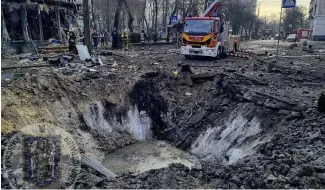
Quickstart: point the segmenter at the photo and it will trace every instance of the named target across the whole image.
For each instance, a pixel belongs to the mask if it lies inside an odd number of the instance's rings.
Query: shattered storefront
[[[79,28],[77,23],[78,11],[80,8],[80,4],[78,4],[73,1],[68,1],[60,0],[62,1],[50,0],[34,0],[30,1],[22,0],[2,0],[2,8],[1,12],[2,26],[2,51],[8,53],[20,53],[37,51],[37,47],[43,44],[44,41],[52,38],[59,40],[63,43],[66,42],[66,35],[70,27]]]

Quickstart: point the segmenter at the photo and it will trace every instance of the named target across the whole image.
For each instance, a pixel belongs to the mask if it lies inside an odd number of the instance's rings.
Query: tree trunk
[[[151,17],[150,15],[151,23],[151,29],[153,29],[155,25],[154,20],[155,22],[154,14],[154,10],[153,12],[154,8],[154,3],[152,2],[150,3]]]
[[[142,26],[144,30],[144,22],[145,22],[147,29],[148,32],[148,23],[146,17],[145,11],[143,11],[143,23],[142,21],[143,26]],[[143,10],[146,10],[147,0],[145,0],[144,3],[144,4],[143,7],[144,5]]]
[[[167,19],[168,15],[167,17],[168,14],[169,0],[164,0],[165,2],[165,9],[163,17],[163,27],[166,28],[167,26],[166,27],[167,23]]]
[[[94,0],[91,0],[91,5],[92,19],[93,28],[96,30],[97,30],[95,19],[94,6]]]
[[[175,15],[179,8],[178,4],[179,0],[175,0],[175,4],[174,9],[169,18],[168,17],[169,21],[168,23],[169,23],[170,26],[171,22],[171,18],[174,14]],[[169,41],[170,31],[170,29],[168,29],[167,32],[167,43]]]
[[[114,28],[117,29],[118,29],[119,25],[119,18],[122,6],[122,0],[118,0],[117,5],[116,12],[115,10],[114,24]]]
[[[154,0],[155,6],[155,31],[157,34],[158,22],[158,1],[156,0]]]
[[[121,23],[122,21],[121,26],[122,30],[126,29],[125,28],[125,14],[123,9],[122,10],[121,9],[122,13]]]
[[[128,13],[128,29],[131,31],[129,32],[133,32],[133,23],[134,19],[132,14],[126,1],[127,0],[123,0],[123,2],[125,6],[126,10]]]
[[[106,7],[107,11],[106,12],[106,30],[109,31],[110,31],[110,22],[109,7],[109,1],[107,0],[106,3],[107,1]]]
[[[166,5],[165,7],[166,0],[163,0],[162,3],[163,3],[162,8],[162,22],[161,23],[164,28],[164,21],[165,15],[165,11]]]
[[[149,26],[148,22],[146,18],[144,18],[144,21],[146,25],[147,29],[147,33],[149,33]]]

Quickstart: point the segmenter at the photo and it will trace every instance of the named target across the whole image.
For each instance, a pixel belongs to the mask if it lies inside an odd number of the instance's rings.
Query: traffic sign
[[[172,16],[171,19],[171,23],[173,24],[178,23],[178,16]]]
[[[296,7],[296,0],[282,0],[282,8],[292,8]]]

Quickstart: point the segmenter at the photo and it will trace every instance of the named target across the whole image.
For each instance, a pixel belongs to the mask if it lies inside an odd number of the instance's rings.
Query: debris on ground
[[[324,177],[325,170],[324,133],[325,118],[324,67],[324,57],[316,49],[322,45],[313,46],[315,57],[307,57],[307,53],[298,48],[288,49],[289,43],[285,43],[280,46],[280,53],[285,53],[287,57],[280,56],[276,59],[267,55],[259,55],[251,54],[252,59],[239,59],[235,57],[220,59],[216,64],[214,60],[194,59],[189,61],[172,51],[167,51],[175,47],[170,45],[153,47],[151,51],[141,51],[141,47],[130,47],[129,52],[125,53],[119,50],[95,51],[93,56],[82,46],[78,51],[78,56],[68,52],[39,54],[36,59],[29,60],[34,54],[19,56],[2,56],[3,67],[12,67],[2,71],[2,149],[4,150],[11,135],[30,123],[48,122],[54,123],[70,133],[77,143],[82,157],[80,174],[73,188],[97,189],[122,188],[264,188],[325,188]],[[159,140],[165,142],[179,151],[185,152],[199,160],[199,165],[192,165],[187,158],[181,162],[176,155],[171,165],[152,158],[160,157],[165,161],[167,156],[163,153],[152,156],[147,149],[140,153],[138,148],[128,149],[129,153],[135,152],[140,156],[136,158],[138,165],[144,171],[119,174],[113,172],[115,168],[109,168],[104,161],[109,152],[111,157],[117,150],[142,142],[155,144],[157,149],[167,145],[152,143]],[[265,51],[276,56],[276,42],[246,41],[241,44],[249,51]],[[3,175],[1,187],[6,190],[12,188]],[[38,65],[45,63],[53,67],[22,68],[20,67]],[[127,157],[123,162],[132,162]],[[145,163],[140,160],[150,160]],[[24,169],[18,167],[16,171]]]
[[[78,52],[78,53],[80,60],[84,61],[90,59],[91,59],[91,57],[88,50],[87,46],[83,45],[76,45]]]
[[[307,53],[314,53],[312,45],[309,45],[307,51]]]

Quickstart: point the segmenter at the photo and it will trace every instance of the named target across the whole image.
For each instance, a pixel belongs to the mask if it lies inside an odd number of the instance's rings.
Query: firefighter
[[[108,34],[107,30],[105,30],[104,35],[104,40],[105,46],[108,46],[109,36],[109,32]]]
[[[128,42],[129,44],[128,40],[129,42],[128,36],[128,32],[126,28],[122,33],[121,35],[123,43],[124,51],[128,51]]]

